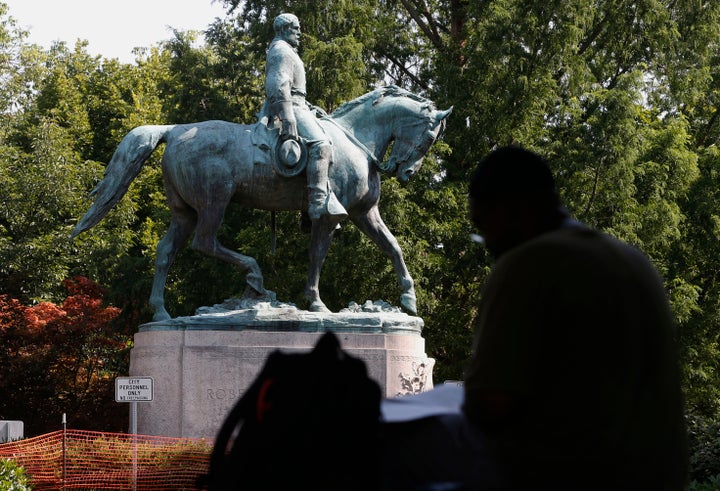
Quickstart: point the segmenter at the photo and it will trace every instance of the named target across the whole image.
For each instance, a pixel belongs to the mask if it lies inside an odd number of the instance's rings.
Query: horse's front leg
[[[416,295],[414,287],[414,282],[405,264],[402,252],[396,239],[384,223],[376,205],[364,215],[355,216],[351,217],[354,223],[372,240],[378,245],[383,252],[391,261],[395,270],[402,291],[400,303],[404,309],[413,314],[417,314],[416,299]]]
[[[319,290],[319,282],[322,266],[327,255],[332,238],[337,225],[335,221],[329,221],[324,216],[319,219],[312,222],[311,241],[309,253],[310,263],[305,292],[305,296],[309,305],[308,310],[312,312],[331,312],[321,300]]]

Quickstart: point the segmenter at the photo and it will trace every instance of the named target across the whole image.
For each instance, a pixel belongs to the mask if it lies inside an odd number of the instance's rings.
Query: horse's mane
[[[433,107],[434,103],[427,99],[394,85],[388,85],[374,90],[363,95],[355,99],[345,103],[332,112],[331,116],[335,118],[341,117],[350,112],[357,107],[364,104],[369,100],[374,104],[384,97],[389,96],[409,98],[420,103]]]

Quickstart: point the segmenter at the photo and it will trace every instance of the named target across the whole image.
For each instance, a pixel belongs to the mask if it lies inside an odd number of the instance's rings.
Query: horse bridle
[[[394,172],[400,164],[410,160],[411,155],[416,154],[421,154],[421,149],[426,141],[429,141],[428,149],[438,136],[431,139],[425,136],[432,130],[430,129],[424,133],[420,143],[414,145],[402,158],[393,160],[397,163],[392,164],[392,158],[385,162],[380,162],[377,158],[362,142],[357,139],[353,133],[339,123],[322,109],[316,106],[311,106],[313,110],[317,110],[320,115],[320,119],[331,123],[341,130],[347,137],[353,143],[365,153],[370,161],[380,170],[384,172]],[[416,124],[428,124],[424,121]]]
[[[338,128],[343,131],[350,141],[356,145],[359,148],[367,155],[369,160],[379,168],[382,169],[383,165],[367,147],[361,142],[346,128],[338,123],[336,120],[325,113],[319,119],[330,122]]]
[[[415,156],[420,156],[425,154],[430,147],[439,136],[440,132],[436,134],[431,133],[435,127],[429,127],[423,134],[419,141],[413,145],[411,147],[402,157],[392,158],[385,164],[382,164],[381,170],[388,171],[394,172],[399,167],[415,159]],[[424,121],[414,124],[417,125],[428,124],[428,121]],[[432,118],[427,119],[432,120]]]

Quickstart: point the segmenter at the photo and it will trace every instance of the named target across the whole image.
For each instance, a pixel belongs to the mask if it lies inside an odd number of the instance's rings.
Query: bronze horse
[[[97,224],[123,196],[145,162],[160,143],[167,143],[161,164],[171,218],[168,231],[158,244],[154,279],[149,303],[154,310],[154,322],[171,318],[164,306],[164,292],[168,271],[178,251],[194,232],[193,248],[246,270],[247,293],[261,296],[265,294],[262,274],[255,259],[224,247],[216,237],[228,205],[232,201],[246,207],[275,211],[305,210],[307,206],[307,189],[304,174],[287,177],[274,166],[267,146],[258,143],[265,128],[262,123],[246,125],[220,121],[208,121],[197,123],[136,127],[123,138],[106,169],[104,176],[93,192],[95,201],[73,231],[72,238]],[[401,305],[411,313],[416,313],[416,299],[413,280],[408,272],[398,242],[383,222],[378,209],[380,194],[380,170],[396,173],[397,178],[405,183],[421,168],[423,158],[444,128],[445,120],[452,110],[438,111],[431,101],[394,86],[388,86],[373,91],[343,105],[320,122],[333,142],[333,157],[329,172],[329,185],[348,213],[348,218],[376,243],[391,260],[402,290]],[[319,294],[319,276],[337,223],[323,217],[312,222],[309,271],[305,289],[310,311],[328,311]],[[392,149],[388,162],[380,162],[392,142]]]

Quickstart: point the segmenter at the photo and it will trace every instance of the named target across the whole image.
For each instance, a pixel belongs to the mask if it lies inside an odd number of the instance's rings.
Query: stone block
[[[154,384],[153,402],[137,402],[137,429],[140,434],[213,439],[232,406],[254,380],[271,352],[278,350],[285,352],[305,352],[311,350],[324,332],[336,332],[344,351],[365,361],[370,377],[377,381],[386,397],[424,391],[433,387],[432,374],[434,360],[426,356],[424,340],[421,336],[422,319],[399,313],[363,313],[325,314],[292,312],[291,318],[274,312],[266,326],[262,321],[263,314],[254,310],[219,315],[207,314],[142,325],[135,337],[135,345],[131,352],[130,376],[152,376]]]

